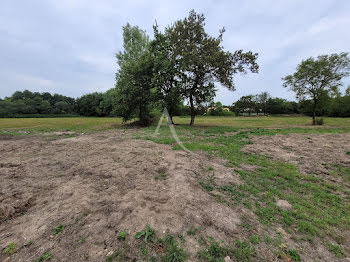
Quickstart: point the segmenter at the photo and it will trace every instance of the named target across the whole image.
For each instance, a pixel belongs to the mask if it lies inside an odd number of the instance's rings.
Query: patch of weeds
[[[209,192],[214,190],[215,185],[215,181],[214,183],[215,175],[214,171],[211,173],[213,174],[208,176],[204,179],[200,180],[199,184],[204,188],[202,189],[204,189]]]
[[[153,179],[158,180],[164,180],[168,179],[168,177],[166,173],[162,173],[153,177],[155,178]]]
[[[201,259],[201,261],[216,262],[224,262],[224,258],[227,256],[234,258],[238,261],[250,261],[256,256],[256,252],[254,248],[248,243],[237,240],[231,245],[226,245],[222,242],[216,242],[211,236],[209,239],[210,243],[206,248],[198,252],[197,257]]]
[[[209,246],[204,249],[199,251],[197,255],[197,257],[201,259],[201,261],[218,262],[225,261],[223,260],[229,253],[229,247],[226,246],[222,243],[220,243],[216,241],[211,237],[210,236],[209,241],[210,241]]]
[[[293,261],[301,262],[301,260],[300,256],[296,250],[292,249],[291,250],[287,250],[286,253],[291,260],[292,258],[292,262]]]
[[[48,252],[46,253],[38,258],[37,258],[36,262],[48,261],[49,260],[53,257],[52,253]]]
[[[211,165],[208,169],[209,171],[213,171],[214,169]]]
[[[54,230],[54,234],[56,234],[56,235],[61,233],[65,229],[65,225],[59,225],[55,227]]]
[[[251,243],[255,245],[260,243],[261,241],[261,237],[257,235],[251,235],[249,239]]]
[[[232,250],[231,256],[235,257],[238,261],[251,261],[253,257],[257,256],[256,255],[256,252],[254,248],[246,242],[242,242],[238,240],[237,239],[234,243],[234,247],[233,245]]]
[[[116,257],[116,255],[114,252],[113,254],[106,256],[106,260],[104,261],[108,262],[112,262]]]
[[[192,224],[188,230],[187,229],[187,234],[190,235],[196,235],[197,233],[200,229],[200,227],[196,227],[193,225]]]
[[[350,151],[347,151],[346,154],[349,155],[350,155]]]
[[[161,257],[161,261],[168,262],[178,262],[185,261],[187,254],[184,249],[180,248],[174,236],[169,234],[162,239],[158,239],[158,243],[164,246],[165,255]]]
[[[243,228],[249,232],[251,232],[253,230],[253,226],[251,224],[247,223],[242,223],[238,225]]]
[[[340,258],[345,256],[345,251],[338,245],[330,243],[328,243],[328,247],[329,251],[330,251],[334,253],[336,257]]]
[[[141,231],[137,233],[136,232],[135,238],[140,239],[138,238],[144,237],[145,244],[146,243],[148,243],[146,242],[151,241],[153,236],[154,236],[155,232],[155,230],[151,228],[149,224],[147,224],[146,227],[146,229]]]
[[[119,233],[117,237],[119,240],[125,240],[128,234],[126,233],[128,232],[123,231]]]
[[[15,243],[11,242],[10,242],[7,248],[6,247],[3,251],[3,253],[7,254],[5,253],[13,254],[15,251],[16,247]]]
[[[186,241],[184,236],[182,235],[180,235],[178,236],[182,243],[185,243]]]

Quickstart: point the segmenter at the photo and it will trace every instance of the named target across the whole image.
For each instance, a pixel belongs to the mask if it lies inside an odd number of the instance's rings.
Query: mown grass
[[[80,133],[85,132],[89,132],[102,131],[118,127],[120,127],[122,122],[121,118],[115,118],[107,117],[103,118],[95,117],[69,117],[67,118],[0,118],[0,134],[26,134],[46,132],[65,131],[77,132]]]
[[[337,185],[328,183],[325,178],[316,174],[301,174],[295,166],[287,163],[273,161],[267,157],[242,152],[241,148],[245,145],[252,143],[251,136],[297,133],[345,133],[350,132],[349,126],[345,123],[336,127],[325,126],[317,128],[299,127],[293,127],[273,129],[257,128],[217,126],[204,128],[200,127],[176,126],[177,133],[187,149],[194,151],[201,150],[227,160],[226,165],[234,168],[235,172],[239,174],[244,183],[240,185],[216,185],[215,180],[215,170],[211,170],[204,175],[199,182],[202,188],[218,200],[230,206],[243,205],[253,211],[257,216],[260,223],[268,229],[280,225],[292,236],[294,241],[299,242],[305,241],[311,244],[321,243],[338,257],[345,256],[345,246],[347,241],[343,233],[350,228],[350,197],[349,182],[350,172],[349,168],[338,165],[331,169],[330,175],[341,176],[347,185]],[[176,144],[167,126],[162,126],[158,136],[153,135],[153,128],[145,129],[137,135],[138,138],[147,139],[159,143],[172,144],[175,151],[182,148]],[[278,248],[278,252],[297,261],[299,257],[298,251]],[[292,205],[292,209],[285,210],[277,206],[276,201],[280,199],[286,200]],[[246,171],[243,167],[244,163],[256,167],[255,171]],[[211,254],[207,252],[202,255],[207,261],[211,261]],[[228,253],[227,248],[223,246],[224,253]]]
[[[262,117],[264,116],[255,117],[257,116],[248,117],[244,116],[236,117],[229,117],[207,116],[197,116],[195,119],[195,126],[227,126],[241,128],[252,128],[261,127],[268,128],[272,127],[276,128],[297,127],[308,127],[319,128],[319,126],[315,127],[311,126],[311,118],[306,116],[270,116]],[[325,127],[350,127],[350,118],[341,118],[323,117]],[[189,124],[190,120],[189,117],[174,117],[175,124],[185,125]]]
[[[276,117],[272,116],[266,117],[225,117],[197,116],[194,129],[199,128],[213,127],[212,132],[223,132],[227,130],[247,128],[284,128],[280,132],[334,132],[335,128],[341,130],[348,132],[350,129],[350,118],[324,118],[325,122],[324,126],[312,126],[310,118],[301,116],[295,117]],[[22,134],[38,132],[70,131],[77,132],[91,132],[107,130],[123,126],[121,118],[107,117],[68,117],[64,118],[0,118],[0,134]],[[181,126],[180,130],[185,129],[193,129],[188,126],[189,121],[189,117],[174,117],[175,123]],[[214,127],[218,127],[217,131]]]

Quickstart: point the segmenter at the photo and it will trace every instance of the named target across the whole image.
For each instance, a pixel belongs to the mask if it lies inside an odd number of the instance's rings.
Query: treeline
[[[108,116],[122,116],[116,111],[112,109],[115,102],[116,89],[111,89],[101,94],[96,92],[84,95],[76,99],[58,94],[32,92],[28,90],[22,91],[17,91],[11,96],[4,99],[0,99],[0,117],[53,116],[95,116],[99,117]],[[196,108],[198,115],[222,116],[257,115],[296,114],[302,114],[312,116],[313,112],[313,102],[310,100],[304,100],[299,102],[291,101],[276,97],[272,97],[266,92],[256,95],[251,95],[243,96],[237,101],[231,105],[226,106],[219,102],[203,105]],[[316,111],[317,116],[345,117],[350,117],[350,85],[343,96],[340,94],[334,97],[325,95],[321,98]],[[179,101],[176,108],[173,112],[173,116],[184,116],[190,114],[190,107],[185,105],[183,101]],[[161,113],[162,105],[154,105],[152,112],[154,116]]]
[[[107,91],[106,93],[94,93],[88,94],[76,99],[58,94],[51,94],[47,92],[42,93],[26,90],[22,92],[17,90],[12,96],[0,100],[0,116],[5,117],[45,116],[75,115],[90,116],[107,116],[111,115],[111,91]]]
[[[286,114],[302,114],[312,116],[314,109],[314,102],[310,99],[305,99],[298,102],[290,101],[277,97],[273,98],[266,92],[256,95],[251,95],[243,96],[230,107],[230,110],[237,115],[263,115]],[[339,92],[334,96],[330,96],[327,92],[320,96],[319,101],[316,107],[316,115],[319,116],[342,117],[350,117],[350,85],[343,96]]]

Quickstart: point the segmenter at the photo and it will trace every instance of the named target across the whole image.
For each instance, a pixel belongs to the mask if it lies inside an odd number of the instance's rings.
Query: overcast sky
[[[115,53],[122,49],[122,26],[128,22],[139,26],[152,36],[152,26],[156,20],[161,29],[173,22],[186,16],[191,9],[204,14],[206,18],[206,30],[213,35],[217,35],[220,28],[226,27],[223,46],[232,52],[238,49],[249,50],[259,53],[258,63],[260,67],[259,74],[249,74],[235,77],[236,91],[232,92],[220,87],[216,99],[228,105],[244,95],[267,91],[273,96],[294,99],[294,94],[283,88],[281,78],[293,72],[300,61],[308,57],[350,50],[350,0],[285,0],[225,1],[221,0],[149,1],[61,0],[0,0],[0,97],[8,96],[18,90],[28,89],[32,91],[58,93],[74,97],[95,91],[102,92],[114,87],[117,67]],[[344,86],[350,83],[348,78]]]

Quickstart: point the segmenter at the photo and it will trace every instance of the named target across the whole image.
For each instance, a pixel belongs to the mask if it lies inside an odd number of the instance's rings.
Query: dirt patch
[[[243,151],[268,156],[275,160],[287,162],[295,165],[304,173],[310,174],[314,173],[319,174],[328,174],[330,169],[332,169],[332,165],[336,164],[341,166],[350,167],[350,156],[346,153],[350,151],[350,134],[346,133],[347,134],[293,134],[269,136],[253,136],[252,138],[253,144],[246,145],[242,150]]]
[[[170,146],[157,144],[147,141],[131,139],[129,135],[122,131],[110,131],[94,134],[56,140],[48,140],[43,137],[28,137],[17,140],[5,139],[0,141],[0,175],[1,179],[0,196],[0,248],[1,252],[11,242],[16,243],[16,251],[11,257],[11,261],[34,261],[46,252],[53,253],[52,261],[104,261],[109,251],[115,250],[118,244],[116,237],[119,231],[129,232],[131,244],[135,244],[134,234],[149,224],[159,232],[170,231],[175,234],[184,234],[193,225],[201,229],[201,234],[230,242],[242,236],[240,231],[241,215],[251,212],[242,207],[229,207],[223,203],[219,203],[199,185],[200,176],[209,175],[202,171],[210,166],[214,168],[216,183],[231,184],[238,184],[242,182],[232,169],[224,166],[224,161],[199,153],[190,153],[172,150]],[[186,236],[192,262],[199,247],[197,241]],[[64,225],[64,230],[58,234],[54,234],[54,228],[59,225]],[[159,174],[166,174],[166,179],[154,179]],[[0,262],[10,255],[0,253]],[[29,241],[34,241],[31,245],[25,245]]]

